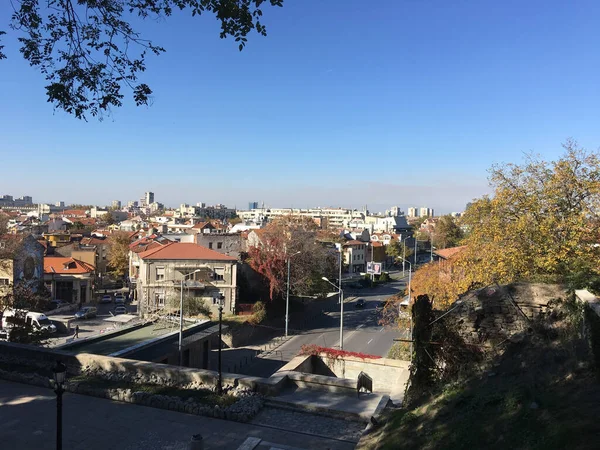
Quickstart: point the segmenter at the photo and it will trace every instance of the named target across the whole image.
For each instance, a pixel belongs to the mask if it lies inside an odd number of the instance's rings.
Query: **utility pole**
[[[219,325],[218,332],[219,330],[218,349],[218,379],[217,392],[220,396],[222,393],[222,356],[221,352],[222,346],[222,319],[223,303],[223,299],[219,297]]]

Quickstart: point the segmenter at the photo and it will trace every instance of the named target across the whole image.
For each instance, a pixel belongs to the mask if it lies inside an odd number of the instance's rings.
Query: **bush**
[[[265,305],[263,301],[259,301],[254,304],[252,309],[253,313],[248,320],[249,324],[255,325],[259,324],[266,319],[267,314]]]
[[[379,281],[382,282],[389,282],[391,279],[388,272],[383,272],[379,277]]]

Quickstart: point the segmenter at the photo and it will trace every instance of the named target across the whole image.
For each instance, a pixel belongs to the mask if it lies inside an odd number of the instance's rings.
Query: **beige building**
[[[181,282],[185,277],[185,295],[203,299],[206,305],[211,307],[216,313],[220,297],[224,302],[224,313],[235,313],[237,294],[237,259],[217,252],[193,243],[180,243],[172,242],[165,245],[159,245],[135,255],[135,259],[132,263],[132,272],[135,276],[136,294],[141,316],[147,316],[159,312],[164,309],[169,296],[180,296]]]
[[[95,275],[95,267],[91,264],[69,257],[61,257],[57,256],[51,257],[44,257],[44,280],[46,287],[51,293],[53,299],[58,299],[79,305],[88,302],[92,300],[92,292]]]

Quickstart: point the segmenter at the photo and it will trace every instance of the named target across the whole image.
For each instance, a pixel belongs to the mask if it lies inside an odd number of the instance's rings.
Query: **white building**
[[[324,228],[343,228],[345,222],[355,219],[359,219],[364,220],[366,216],[365,212],[354,210],[339,208],[317,208],[307,209],[285,208],[259,208],[247,211],[237,211],[237,215],[246,222],[261,223],[265,220],[269,221],[279,217],[290,216],[299,216],[310,217],[318,223]]]
[[[419,211],[419,217],[434,217],[434,210],[430,208],[426,207],[421,207]]]
[[[418,209],[415,207],[410,207],[409,206],[407,216],[410,218],[414,218],[419,216],[417,216],[418,212]]]

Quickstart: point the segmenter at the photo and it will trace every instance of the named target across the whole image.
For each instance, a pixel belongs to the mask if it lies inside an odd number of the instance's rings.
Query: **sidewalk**
[[[246,424],[121,403],[98,398],[66,393],[63,399],[63,449],[109,450],[187,450],[192,435],[199,434],[203,436],[205,450],[236,450],[250,437],[258,438],[273,447],[288,448],[290,444],[299,449],[310,449],[349,450],[354,448],[354,443],[311,435],[307,433],[287,431],[270,427],[272,423]],[[56,411],[56,396],[52,390],[4,381],[0,381],[0,440],[3,449],[55,449]]]

